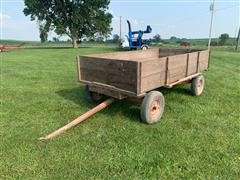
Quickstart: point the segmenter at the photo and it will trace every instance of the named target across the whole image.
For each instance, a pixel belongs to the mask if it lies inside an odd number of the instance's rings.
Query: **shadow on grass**
[[[83,86],[78,86],[80,87],[69,89],[64,89],[56,92],[56,94],[57,94],[62,97],[73,102],[78,105],[89,107],[90,107],[90,106],[85,97],[85,87]]]
[[[120,104],[121,103],[124,105],[118,110],[122,111],[122,112],[128,119],[129,120],[135,123],[140,123],[141,119],[140,121],[140,110],[141,104],[139,103],[133,102],[126,100],[122,100],[122,101],[118,103]],[[117,103],[116,106],[118,109],[118,105]]]
[[[126,100],[117,100],[112,104],[110,105],[106,111],[102,111],[100,112],[106,115],[110,117],[108,118],[114,117],[114,115],[120,111],[129,119],[134,122],[139,122],[140,105],[137,104],[137,103]],[[83,86],[78,86],[80,87],[69,89],[64,89],[56,92],[58,95],[66,99],[67,100],[69,100],[80,106],[84,106],[90,109],[96,106],[98,104],[94,104],[87,101],[85,95],[85,87]]]
[[[129,120],[133,122],[139,123],[140,119],[140,109],[141,103],[138,103],[127,100],[117,100],[112,104],[105,110],[104,110],[100,112],[108,116],[109,118],[114,117],[114,115],[120,112]],[[80,106],[84,106],[88,108],[89,110],[97,105],[92,103],[88,102],[85,96],[85,86],[80,86],[75,88],[69,89],[64,89],[57,92],[56,93],[66,99],[71,101]],[[164,96],[167,96],[171,94],[191,95],[191,93],[190,88],[189,88],[185,85],[186,86],[180,85],[178,85],[172,88],[159,88],[155,90],[162,92]]]
[[[190,95],[191,95],[191,91],[190,88],[187,88],[187,85],[177,85],[172,88],[166,88],[164,87],[156,89],[164,94],[162,95],[166,95],[174,93],[175,94]]]
[[[111,118],[113,117],[120,112],[120,114],[123,114],[126,118],[132,122],[137,123],[141,122],[140,121],[140,110],[141,102],[138,103],[127,100],[123,99],[125,100],[117,100],[107,108],[107,109],[100,112],[101,113]],[[85,96],[85,86],[80,86],[75,88],[69,89],[64,89],[57,92],[56,93],[67,100],[69,100],[80,106],[83,106],[89,109],[89,110],[97,105],[92,103],[88,102]],[[167,96],[171,94],[176,94],[189,96],[191,93],[190,89],[185,85],[186,86],[180,85],[178,85],[172,88],[159,88],[155,90],[162,92],[164,96]]]

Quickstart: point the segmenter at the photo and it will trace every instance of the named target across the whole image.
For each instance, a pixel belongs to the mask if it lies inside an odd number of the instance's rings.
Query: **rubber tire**
[[[105,99],[106,101],[106,96],[102,94],[99,94],[95,92],[93,92],[89,90],[89,86],[87,85],[86,84],[85,91],[85,96],[87,100],[88,101],[92,103],[100,103],[104,101]]]
[[[197,96],[201,95],[204,90],[205,82],[204,76],[202,75],[200,75],[192,79],[191,87],[191,91],[193,96]],[[202,87],[199,87],[200,86]]]
[[[147,50],[148,48],[148,46],[147,45],[143,45],[142,47],[141,45],[141,50]]]
[[[144,98],[142,102],[141,107],[140,113],[141,119],[142,121],[148,124],[152,124],[160,121],[161,118],[164,111],[165,102],[164,97],[161,92],[155,91],[150,91]],[[155,101],[159,102],[160,107],[156,117],[152,117],[150,113],[151,112],[152,104]]]

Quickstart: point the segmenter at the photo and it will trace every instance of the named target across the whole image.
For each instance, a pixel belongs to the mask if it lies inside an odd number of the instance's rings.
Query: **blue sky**
[[[153,31],[151,35],[160,34],[164,38],[168,38],[172,36],[175,36],[183,38],[207,38],[209,30],[210,16],[209,6],[211,2],[211,0],[158,0],[112,0],[109,7],[109,10],[114,16],[112,23],[113,30],[112,34],[119,33],[119,16],[122,16],[122,27],[123,35],[128,32],[126,19],[130,20],[132,24],[132,29],[135,30],[145,29],[148,24],[152,26]],[[24,7],[24,3],[23,0],[0,0],[1,8],[0,14],[1,28],[1,38],[4,39],[33,40],[39,40],[39,35],[37,22],[32,22],[29,17],[25,17],[22,11]],[[240,22],[240,0],[216,0],[215,9],[214,24],[212,36],[217,37],[222,33],[228,33],[232,36],[235,36]],[[48,34],[50,39],[57,36],[53,31]],[[67,37],[62,37],[63,39]]]

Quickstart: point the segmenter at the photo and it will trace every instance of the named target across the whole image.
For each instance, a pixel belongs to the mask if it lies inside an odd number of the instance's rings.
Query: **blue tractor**
[[[131,29],[131,25],[129,21],[127,20],[129,30],[128,34],[122,42],[121,44],[122,48],[134,49],[138,49],[147,50],[149,48],[150,40],[148,39],[143,39],[143,34],[147,33],[151,33],[152,32],[152,28],[148,25],[145,31],[140,30],[138,31],[132,31]]]

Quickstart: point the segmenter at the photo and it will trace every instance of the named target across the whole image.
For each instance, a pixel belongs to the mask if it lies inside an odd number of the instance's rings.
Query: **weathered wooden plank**
[[[182,69],[176,69],[173,71],[174,70],[169,70],[168,73],[168,83],[170,83],[180,79],[186,77],[185,74],[186,73],[185,70],[186,72],[185,68],[180,68]]]
[[[199,73],[195,73],[195,74],[187,76],[188,77],[183,78],[169,84],[165,84],[167,85],[165,86],[170,88],[175,85],[185,81],[190,80],[195,77],[201,74]]]
[[[200,50],[197,49],[160,49],[160,57],[171,56],[172,56],[180,54],[185,54],[195,52]]]
[[[121,93],[119,92],[121,91],[117,91],[109,88],[105,88],[94,85],[89,85],[89,90],[93,92],[97,92],[97,93],[106,95],[112,97],[113,97],[120,100],[125,98],[128,96]]]
[[[207,50],[203,50],[205,51],[199,51],[199,60],[200,62],[204,61],[208,61],[209,57],[209,51]]]
[[[198,52],[191,52],[193,53],[189,53],[189,60],[188,71],[188,75],[190,75],[196,73],[197,64]]]
[[[123,60],[139,61],[141,59],[149,58],[154,57],[159,57],[159,50],[158,48],[154,48],[146,51],[140,51],[142,50],[136,51],[126,51],[122,52],[112,53],[99,54],[91,55],[91,57],[103,58],[108,59],[112,59],[116,60],[116,59],[125,61]]]
[[[145,77],[142,77],[141,90],[141,92],[144,92],[155,89],[164,85],[165,83],[165,71],[162,71],[162,72],[149,75]]]
[[[78,55],[76,58],[77,68],[78,81],[79,80],[81,79],[80,66],[80,60]]]
[[[166,68],[167,58],[165,57],[161,58],[157,58],[150,60],[142,62],[140,63],[142,63],[141,86],[141,92],[149,91],[149,90],[157,88],[163,85],[164,85],[165,81]]]
[[[186,69],[185,76],[188,76],[188,72],[189,62],[189,54],[187,54],[187,60]]]
[[[187,60],[187,54],[179,54],[181,55],[170,56],[168,57],[169,61],[168,65],[167,82],[170,83],[174,81],[179,80],[181,78],[185,77],[186,72]]]
[[[135,70],[136,67],[131,64],[136,64],[136,62],[130,61],[113,60],[100,58],[92,57],[80,57],[80,67],[91,69],[94,69],[108,71],[118,71],[118,73],[123,72],[131,71]]]
[[[196,73],[200,72],[199,71],[199,60],[200,52],[198,52],[197,61],[196,69]]]
[[[136,80],[137,82],[137,74],[132,73],[132,75],[125,76],[124,74],[113,74],[102,71],[95,70],[91,71],[88,69],[81,68],[81,80],[86,80],[86,81],[103,83],[105,84],[114,86],[122,89],[127,90],[134,92],[136,92],[137,89],[136,84],[137,86]]]
[[[191,75],[196,73],[196,64],[193,64],[189,66],[188,69],[188,75]]]
[[[141,89],[142,77],[141,79],[142,75],[142,63],[140,62],[138,62],[137,67],[137,94],[140,94],[141,93]]]
[[[199,54],[199,71],[202,71],[208,68],[208,65],[209,61],[208,63],[209,59],[209,51],[207,50],[203,51],[200,51]]]
[[[208,67],[208,62],[202,62],[200,63],[199,64],[199,70],[200,72],[206,70]]]
[[[169,64],[169,58],[167,57],[166,61],[166,65],[165,78],[165,84],[169,83],[168,82],[168,76],[169,66],[168,68]]]
[[[137,94],[133,92],[121,89],[113,86],[100,83],[94,82],[83,81],[84,83],[89,85],[90,86],[94,86],[100,89],[107,89],[121,93],[123,95],[125,95],[131,97],[143,97],[145,94],[145,92],[138,94]]]
[[[80,80],[103,83],[105,84],[114,86],[121,89],[131,91],[136,93],[137,89],[137,70],[138,72],[137,66],[137,62],[131,61],[112,60],[106,59],[102,59],[90,57],[80,57],[80,66],[81,78]]]
[[[152,60],[141,62],[142,64],[141,76],[143,77],[147,76],[151,74],[156,74],[154,73],[165,71],[166,69],[166,60],[167,58],[165,57],[163,58],[157,58]]]
[[[187,60],[187,54],[179,54],[181,55],[169,56],[169,69],[174,68],[181,66],[186,66]]]

